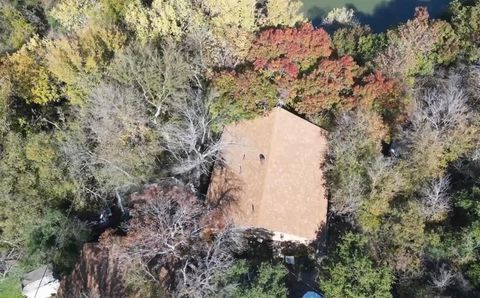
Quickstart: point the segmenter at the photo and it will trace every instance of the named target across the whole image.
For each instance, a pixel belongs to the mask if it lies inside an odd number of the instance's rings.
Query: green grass
[[[21,289],[20,277],[15,275],[12,276],[2,280],[0,280],[0,298],[22,298]]]

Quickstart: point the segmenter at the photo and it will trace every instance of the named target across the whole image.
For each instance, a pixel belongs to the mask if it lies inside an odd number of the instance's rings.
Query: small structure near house
[[[29,298],[45,298],[54,297],[57,293],[60,283],[53,275],[51,270],[47,264],[43,266],[22,276],[22,294]]]
[[[264,229],[272,232],[272,239],[279,241],[297,241],[306,243],[323,237],[325,231],[327,211],[327,203],[323,165],[327,149],[326,131],[311,123],[281,108],[275,108],[266,116],[233,124],[225,128],[222,137],[226,148],[222,154],[222,162],[218,162],[214,170],[208,193],[209,200],[220,206],[237,227],[248,229]]]

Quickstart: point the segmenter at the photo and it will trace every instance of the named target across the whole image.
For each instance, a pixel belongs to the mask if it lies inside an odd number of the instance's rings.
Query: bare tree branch
[[[425,125],[429,125],[436,131],[442,133],[455,128],[463,124],[470,119],[469,114],[468,99],[464,91],[460,86],[460,78],[453,74],[446,80],[445,86],[438,88],[427,90],[421,101],[416,101],[414,111],[412,114],[412,122],[417,129]]]
[[[143,102],[140,95],[134,88],[125,88],[118,85],[104,83],[93,90],[89,101],[83,109],[79,111],[77,116],[78,122],[66,131],[61,148],[71,174],[81,185],[83,181],[96,181],[97,185],[96,193],[108,193],[113,194],[113,190],[144,181],[154,169],[157,155],[160,151],[155,131],[148,122],[148,111]],[[84,188],[90,188],[86,182]]]
[[[230,289],[225,282],[225,276],[234,262],[233,253],[241,251],[245,245],[243,236],[229,227],[213,236],[204,234],[204,219],[208,214],[208,210],[189,188],[177,182],[170,183],[165,182],[161,185],[152,185],[146,188],[143,194],[132,196],[133,207],[131,211],[132,218],[129,223],[128,235],[123,240],[124,248],[120,255],[125,264],[133,264],[147,280],[163,285],[161,273],[166,271],[170,281],[174,280],[173,290],[176,297],[211,297],[221,293],[225,294]]]
[[[446,176],[436,179],[425,185],[422,190],[421,207],[421,213],[426,219],[431,221],[441,219],[445,215],[451,210],[451,204],[450,200],[451,198],[448,192],[449,188],[450,180],[448,176]]]
[[[140,90],[142,94],[140,98],[154,108],[154,120],[167,110],[171,103],[185,99],[189,94],[191,83],[194,79],[196,74],[194,69],[185,58],[186,56],[181,48],[177,46],[172,42],[166,41],[161,52],[153,47],[137,49],[129,49],[123,54],[118,55],[111,71],[112,76],[118,81],[127,86],[134,86]]]
[[[176,174],[191,174],[195,177],[208,172],[215,159],[218,157],[220,152],[224,149],[226,144],[220,142],[219,138],[213,135],[212,131],[212,127],[218,119],[212,118],[209,112],[213,94],[205,96],[201,89],[192,96],[191,100],[186,100],[177,104],[174,109],[175,113],[173,119],[160,128],[164,150],[168,151],[176,163],[172,170]]]
[[[431,283],[437,290],[442,291],[443,291],[454,282],[455,273],[444,264],[439,268],[438,267],[436,271],[432,273],[431,274]]]
[[[230,230],[226,230],[216,235],[212,243],[207,243],[202,253],[195,256],[187,260],[181,270],[179,276],[179,281],[176,287],[176,296],[181,297],[192,297],[197,298],[217,296],[227,296],[236,286],[232,284],[225,284],[225,275],[230,269],[234,262],[234,259],[232,254],[233,244],[237,243],[238,234]]]
[[[18,262],[20,255],[19,256],[19,251],[14,247],[8,250],[4,251],[0,251],[0,280],[8,275]]]

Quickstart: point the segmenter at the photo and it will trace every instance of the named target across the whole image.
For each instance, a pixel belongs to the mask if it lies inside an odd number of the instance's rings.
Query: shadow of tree
[[[240,177],[226,165],[220,162],[214,167],[212,175],[211,180],[207,194],[208,200],[210,207],[218,208],[222,206],[222,205],[227,206],[231,204],[235,204],[242,191],[244,184]]]
[[[354,3],[348,4],[346,6],[355,10],[358,18],[361,23],[370,25],[370,26],[374,32],[382,32],[395,25],[405,22],[413,17],[415,7],[422,6],[427,7],[431,17],[434,18],[440,18],[446,16],[448,12],[448,6],[451,0],[391,0],[393,1],[383,2],[376,6],[372,14],[365,13],[358,10]],[[317,26],[321,24],[321,18],[327,13],[319,7],[314,7],[308,11],[308,15],[316,15],[311,21]]]

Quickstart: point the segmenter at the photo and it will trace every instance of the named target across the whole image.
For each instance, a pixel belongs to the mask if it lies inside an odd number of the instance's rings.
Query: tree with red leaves
[[[287,74],[289,78],[296,78],[300,73],[305,71],[317,63],[320,58],[328,58],[332,53],[331,41],[327,32],[321,28],[319,29],[314,28],[310,23],[306,23],[297,28],[271,29],[261,32],[251,47],[247,60],[253,63],[256,70],[283,74]]]
[[[220,97],[214,105],[216,113],[221,110],[226,111],[231,121],[252,117],[269,109],[278,104],[286,105],[313,120],[321,113],[325,111],[342,111],[360,107],[370,109],[374,108],[382,112],[387,109],[396,113],[400,110],[396,98],[398,94],[398,84],[394,81],[387,78],[380,72],[371,72],[359,66],[351,56],[336,56],[331,40],[327,32],[321,28],[315,28],[310,24],[304,24],[297,28],[269,29],[260,33],[254,42],[247,57],[247,63],[233,72],[220,72],[214,79],[214,87],[220,91]]]
[[[361,83],[354,88],[354,93],[359,100],[359,104],[368,108],[377,108],[381,110],[385,110],[397,112],[404,108],[402,102],[398,100],[401,95],[397,80],[388,79],[381,71],[376,71],[363,77]]]
[[[354,101],[353,90],[359,68],[355,61],[348,55],[336,60],[330,59],[321,61],[315,70],[305,76],[301,79],[295,82],[293,87],[294,93],[294,101],[299,112],[309,115],[313,115],[318,113],[324,109],[351,107]]]

